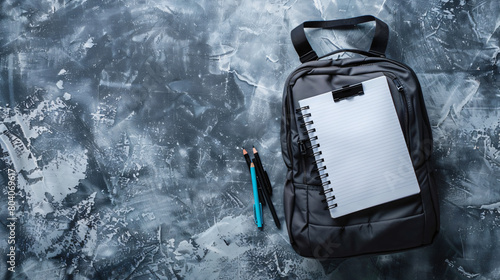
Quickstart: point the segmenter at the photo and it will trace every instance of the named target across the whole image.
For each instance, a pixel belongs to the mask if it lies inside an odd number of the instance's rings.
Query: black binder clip
[[[332,94],[335,102],[339,102],[343,99],[364,94],[363,87],[361,83],[358,84],[350,85],[349,85],[336,90],[332,90]]]

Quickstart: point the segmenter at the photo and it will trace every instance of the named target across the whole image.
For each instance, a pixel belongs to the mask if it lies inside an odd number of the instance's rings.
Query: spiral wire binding
[[[298,120],[303,120],[303,119],[311,116],[311,113],[306,113],[308,114],[304,114],[299,117],[298,116]]]
[[[302,127],[306,127],[311,125],[315,123],[312,121],[307,121],[309,122],[305,122],[300,126]]]
[[[299,108],[298,109],[297,107],[296,112],[299,113],[304,110],[310,109],[310,107],[308,106],[304,106]]]
[[[314,124],[314,121],[306,121],[304,119],[312,117],[312,114],[307,112],[303,113],[303,112],[311,108],[308,106],[303,106],[295,110],[302,115],[297,119],[300,121],[304,121],[300,126],[302,128],[306,128],[306,131],[309,138],[307,139],[310,141],[318,141],[318,136],[309,137],[310,134],[317,131],[314,127],[310,127]],[[324,162],[324,158],[315,159],[321,155],[322,155],[322,151],[313,151],[321,146],[317,143],[307,148],[313,152],[309,154],[315,158],[314,165],[315,163],[316,167],[313,171],[323,171],[328,168],[325,166],[318,167],[318,164]],[[331,181],[326,179],[330,176],[328,173],[323,173],[316,177],[316,178],[321,180],[321,186],[323,187],[323,191],[319,191],[321,195],[326,195],[334,191],[332,187],[324,189],[329,185],[331,185]],[[322,200],[322,201],[327,203],[329,205],[324,209],[327,210],[332,209],[338,207],[337,203],[332,203],[335,199],[335,195],[331,195]]]

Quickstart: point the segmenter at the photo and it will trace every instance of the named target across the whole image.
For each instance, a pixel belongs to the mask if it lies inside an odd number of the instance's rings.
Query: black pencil
[[[271,212],[274,222],[278,229],[280,229],[281,225],[275,209],[273,204],[269,195],[266,191],[263,191],[263,195]]]
[[[247,165],[250,171],[251,160],[248,154],[248,153],[244,147],[243,149],[243,154],[245,158]]]
[[[270,180],[268,174],[266,170],[264,170],[264,180],[265,180],[267,185],[268,185],[271,192],[270,191],[270,195],[272,195],[272,189]]]
[[[257,150],[254,146],[253,148],[253,151],[255,159],[255,162],[257,174],[260,174],[260,177],[261,175],[263,180],[262,180],[264,184],[263,188],[270,194],[268,195],[272,195],[272,187],[268,178],[267,179],[265,178],[266,174],[265,172]]]

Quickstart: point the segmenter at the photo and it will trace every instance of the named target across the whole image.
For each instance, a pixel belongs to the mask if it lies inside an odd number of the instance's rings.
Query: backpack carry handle
[[[295,49],[302,63],[309,61],[319,59],[316,53],[312,48],[308,41],[304,31],[305,28],[320,28],[324,29],[347,28],[352,28],[359,24],[372,21],[375,21],[376,25],[375,32],[369,51],[369,53],[382,57],[385,56],[385,52],[389,37],[389,29],[386,23],[371,15],[365,15],[365,16],[343,19],[327,21],[307,21],[294,28],[291,32],[291,38]]]

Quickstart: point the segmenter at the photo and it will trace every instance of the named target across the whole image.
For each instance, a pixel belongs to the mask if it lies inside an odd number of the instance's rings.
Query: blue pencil
[[[263,223],[262,218],[262,205],[259,201],[259,200],[256,175],[254,162],[253,164],[253,161],[250,165],[250,167],[252,182],[254,198],[255,203],[253,207],[254,209],[254,213],[255,223],[257,224],[258,228],[262,228]]]

